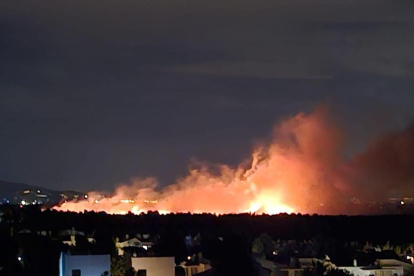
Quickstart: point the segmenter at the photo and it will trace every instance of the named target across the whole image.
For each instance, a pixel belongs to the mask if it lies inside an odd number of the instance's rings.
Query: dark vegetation
[[[160,238],[155,248],[156,255],[165,256],[174,256],[178,264],[190,254],[184,243],[185,236],[190,235],[194,236],[200,233],[202,242],[197,250],[201,250],[205,258],[210,259],[217,273],[228,274],[228,269],[237,269],[237,275],[250,275],[253,268],[250,261],[252,244],[255,238],[266,232],[273,240],[313,240],[317,256],[328,254],[334,262],[344,257],[343,245],[351,240],[363,243],[369,241],[375,244],[385,244],[388,240],[393,244],[402,244],[411,242],[412,233],[409,223],[414,217],[409,215],[387,216],[351,216],[288,215],[282,214],[273,216],[261,215],[240,214],[217,216],[210,214],[180,214],[160,215],[156,212],[138,215],[110,215],[103,213],[87,212],[79,214],[49,210],[42,211],[37,207],[20,208],[16,206],[2,206],[1,209],[3,214],[0,226],[0,266],[2,275],[57,275],[59,254],[70,249],[59,240],[58,233],[64,230],[74,228],[94,238],[97,243],[92,245],[85,240],[79,239],[74,254],[115,254],[114,238],[143,232]],[[21,234],[22,229],[28,229],[31,233]],[[24,257],[24,265],[18,260],[18,256]],[[47,235],[38,235],[42,231],[46,231]],[[233,263],[244,264],[237,267]]]

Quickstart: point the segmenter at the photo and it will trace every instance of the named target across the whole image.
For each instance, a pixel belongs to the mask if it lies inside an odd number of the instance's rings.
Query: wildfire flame
[[[269,145],[260,147],[253,151],[251,164],[246,168],[245,162],[235,169],[225,165],[218,166],[220,173],[213,173],[210,167],[204,165],[189,172],[188,176],[162,189],[157,189],[157,182],[155,178],[135,179],[131,185],[123,185],[117,188],[113,196],[100,198],[100,192],[91,192],[85,200],[77,202],[66,202],[56,210],[81,212],[85,210],[102,211],[113,214],[123,214],[130,212],[137,214],[151,210],[156,210],[160,213],[181,212],[227,214],[225,213],[262,213],[271,214],[301,212],[311,212],[325,200],[330,198],[332,193],[342,187],[328,184],[332,176],[332,172],[337,165],[340,154],[338,149],[341,142],[341,134],[330,122],[324,111],[318,111],[309,115],[299,114],[284,121],[275,127],[273,142]],[[99,201],[94,200],[99,197]]]

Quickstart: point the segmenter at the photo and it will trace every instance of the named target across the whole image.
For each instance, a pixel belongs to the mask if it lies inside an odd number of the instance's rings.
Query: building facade
[[[110,259],[110,255],[69,255],[61,252],[59,267],[59,276],[98,276],[109,275],[111,263]]]
[[[132,257],[131,260],[131,264],[137,273],[138,276],[175,276],[175,262],[174,257],[140,257],[136,258]]]

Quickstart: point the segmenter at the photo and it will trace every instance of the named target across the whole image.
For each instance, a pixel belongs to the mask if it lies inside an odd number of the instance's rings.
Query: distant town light
[[[41,192],[40,188],[39,190],[38,188],[37,193],[40,194]]]
[[[407,255],[406,258],[408,260],[410,260],[410,256]]]
[[[405,203],[402,199],[400,202],[401,205],[404,205]]]
[[[148,250],[148,246],[146,245],[141,246],[146,250]]]
[[[17,257],[17,258],[20,263],[22,261],[22,257],[20,256]]]
[[[25,200],[21,200],[21,204],[24,205],[26,205],[26,201]]]
[[[99,203],[99,200],[95,199],[95,201],[94,201],[96,204]]]
[[[86,193],[84,196],[85,199],[88,199],[88,195]]]
[[[188,255],[187,260],[191,260],[191,256],[189,256]]]
[[[279,254],[275,251],[273,251],[273,255],[277,255]]]

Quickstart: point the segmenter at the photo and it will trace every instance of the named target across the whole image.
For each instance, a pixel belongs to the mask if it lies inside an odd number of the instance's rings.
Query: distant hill
[[[46,191],[52,191],[39,186],[35,186],[23,183],[21,183],[9,182],[0,180],[0,198],[10,198],[14,197],[18,193],[23,190],[29,189],[33,190],[37,190],[40,189]]]
[[[0,180],[0,204],[21,204],[25,205],[36,204],[41,204],[50,207],[58,204],[65,201],[69,201],[83,197],[84,193],[73,191],[58,191],[45,188],[38,186],[31,185],[24,183],[17,183],[4,181]]]

